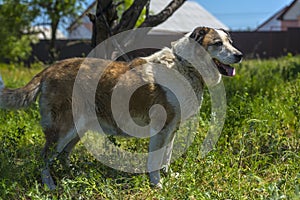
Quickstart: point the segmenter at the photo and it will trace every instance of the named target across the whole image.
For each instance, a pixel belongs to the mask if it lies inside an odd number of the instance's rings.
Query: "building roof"
[[[154,34],[175,33],[184,33],[189,32],[196,27],[201,26],[207,26],[215,28],[222,28],[228,30],[229,28],[221,22],[215,17],[200,5],[196,1],[188,0],[167,20],[161,24],[153,28],[150,33]],[[155,14],[156,14],[165,8],[172,0],[152,0],[150,3],[150,11]],[[67,30],[72,31],[78,27],[83,20],[86,24],[86,17],[87,19],[86,13],[91,12],[96,7],[96,2],[93,2],[84,13],[71,24]]]
[[[299,0],[294,0],[290,5],[285,8],[284,12],[282,12],[278,18],[280,20],[284,20],[285,15],[293,8],[294,8],[294,7],[298,1],[298,3],[300,3]]]
[[[264,29],[264,27],[268,26],[268,24],[270,24],[272,22],[277,21],[277,23],[280,23],[280,19],[279,21],[278,18],[287,8],[287,6],[283,8],[278,11],[273,15],[265,21],[260,25],[257,27],[255,31],[258,31]]]
[[[207,26],[215,28],[222,28],[228,30],[229,28],[221,22],[215,17],[200,5],[196,2],[192,1],[186,1],[171,17],[161,24],[157,26],[152,29],[153,32],[179,32],[184,33],[189,32],[196,27],[201,26]],[[159,0],[152,0],[150,6],[150,10],[156,14],[168,5],[172,0],[167,0],[163,1]]]
[[[82,22],[82,19],[88,19],[88,16],[87,18],[86,14],[96,10],[96,1],[94,1],[94,2],[90,4],[86,10],[77,18],[75,19],[67,29],[70,31],[72,30]]]
[[[279,31],[283,30],[282,27],[282,23],[285,21],[294,20],[298,20],[300,7],[300,0],[294,0],[294,1],[277,12],[264,22],[260,25],[257,27],[256,31]]]

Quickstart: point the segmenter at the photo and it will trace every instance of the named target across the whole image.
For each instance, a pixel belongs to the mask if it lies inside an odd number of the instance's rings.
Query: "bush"
[[[27,4],[21,0],[3,0],[3,3],[1,4],[0,21],[1,25],[0,34],[1,41],[0,39],[0,61],[8,60],[12,62],[16,62],[22,60],[27,59],[31,52],[31,42],[37,39],[25,33],[29,33],[31,21],[36,17],[37,12],[30,9],[29,10],[28,1]]]

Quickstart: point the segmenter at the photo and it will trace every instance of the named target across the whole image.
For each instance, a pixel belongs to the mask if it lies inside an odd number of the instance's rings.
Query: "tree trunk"
[[[88,15],[90,19],[93,24],[92,43],[93,48],[113,35],[124,31],[133,29],[135,27],[136,23],[144,8],[146,8],[146,18],[140,27],[150,27],[146,29],[145,34],[152,29],[150,28],[158,25],[168,19],[186,0],[174,0],[167,5],[161,12],[155,15],[150,15],[149,8],[150,0],[135,0],[131,6],[125,11],[123,13],[120,20],[118,21],[117,9],[118,5],[114,4],[112,0],[97,0],[97,7],[96,14],[89,13]],[[134,35],[133,37],[129,40],[134,40]],[[116,49],[120,48],[115,46]],[[131,42],[127,43],[130,44]]]
[[[49,48],[50,58],[50,62],[54,62],[57,59],[58,55],[58,54],[55,43],[56,41],[56,33],[58,28],[59,20],[52,22],[51,25],[51,38]]]
[[[97,3],[96,14],[88,14],[89,17],[93,24],[92,43],[92,47],[95,47],[100,43],[105,40],[112,35],[111,29],[114,25],[116,20],[118,19],[117,12],[116,8],[113,3],[113,0],[97,0]]]

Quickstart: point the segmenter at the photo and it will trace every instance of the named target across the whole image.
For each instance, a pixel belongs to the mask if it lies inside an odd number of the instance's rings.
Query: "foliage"
[[[57,0],[31,0],[32,8],[40,11],[40,15],[42,20],[40,24],[43,25],[50,25],[52,33],[51,32],[50,47],[50,54],[53,60],[54,58],[55,60],[55,49],[54,51],[55,46],[56,34],[58,29],[61,25],[65,25],[71,22],[70,21],[69,19],[71,19],[75,18],[78,14],[79,13],[83,11],[83,8],[86,2],[86,0],[80,0],[82,1],[74,0],[63,0],[65,1]]]
[[[0,44],[1,47],[0,52],[0,56],[1,60],[3,59],[7,59],[11,61],[18,61],[26,58],[30,55],[31,49],[30,43],[35,39],[28,34],[24,34],[29,32],[30,26],[31,21],[37,16],[37,11],[30,9],[29,5],[24,2],[26,1],[20,0],[3,0],[0,6],[1,10],[0,15],[0,21],[1,25],[0,34],[0,39],[1,37]]]
[[[32,7],[39,10],[40,12],[40,16],[43,18],[40,20],[42,25],[49,25],[53,28],[55,28],[56,29],[52,32],[55,33],[58,26],[63,25],[70,23],[69,19],[73,19],[75,17],[82,11],[83,11],[84,5],[86,4],[86,0],[81,1],[75,0],[67,0],[63,1],[55,0],[50,0],[46,1],[42,0],[31,0]]]
[[[77,146],[71,158],[72,166],[67,170],[63,170],[58,163],[54,168],[54,176],[59,185],[56,191],[49,191],[41,185],[39,168],[42,160],[39,153],[43,146],[44,141],[43,136],[39,123],[40,118],[38,112],[37,103],[27,110],[13,111],[0,110],[0,199],[100,199],[211,199],[300,199],[300,193],[300,93],[300,57],[291,56],[278,59],[245,61],[241,64],[236,65],[237,75],[233,78],[223,78],[227,95],[227,116],[223,131],[216,148],[203,159],[200,155],[200,146],[207,131],[210,119],[210,105],[209,96],[207,91],[200,116],[201,120],[199,131],[192,145],[182,157],[171,164],[172,171],[180,174],[177,178],[167,174],[164,178],[164,190],[150,189],[147,174],[130,174],[117,171],[103,165],[89,154],[82,145]],[[1,65],[0,70],[6,84],[11,87],[23,86],[41,68],[15,70],[16,66]],[[136,145],[136,141],[130,142],[117,141],[122,148],[129,148]]]

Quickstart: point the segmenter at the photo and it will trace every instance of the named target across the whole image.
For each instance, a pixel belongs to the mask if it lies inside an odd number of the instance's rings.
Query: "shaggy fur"
[[[16,89],[5,88],[0,75],[0,107],[6,109],[18,109],[29,105],[36,100],[39,95],[41,122],[46,139],[43,155],[45,160],[45,166],[42,172],[42,180],[50,189],[54,189],[55,185],[50,173],[49,166],[52,160],[63,153],[68,155],[79,140],[78,134],[86,133],[90,122],[84,120],[81,127],[75,129],[72,112],[72,103],[81,99],[72,99],[73,87],[79,69],[87,72],[90,76],[82,77],[82,84],[98,77],[88,72],[95,71],[99,68],[105,68],[96,91],[95,101],[90,103],[96,103],[97,118],[106,134],[127,136],[117,125],[113,117],[111,107],[111,99],[112,93],[121,76],[130,70],[133,72],[125,80],[123,86],[128,87],[141,83],[147,83],[136,91],[131,98],[129,108],[132,118],[137,120],[142,125],[147,125],[149,121],[149,109],[156,104],[162,105],[167,113],[165,125],[160,132],[150,138],[148,164],[151,184],[160,187],[160,173],[158,169],[169,165],[175,132],[180,122],[180,108],[172,93],[162,86],[154,83],[155,76],[152,71],[154,64],[160,64],[165,67],[174,69],[180,73],[189,83],[197,96],[199,103],[201,103],[204,80],[208,84],[217,84],[220,80],[220,74],[216,72],[217,67],[222,74],[233,76],[235,71],[228,64],[240,62],[242,58],[242,54],[232,46],[230,36],[224,31],[200,26],[187,36],[172,44],[172,49],[166,48],[148,57],[136,59],[130,62],[114,62],[106,60],[89,58],[74,58],[60,61],[45,69],[34,77],[26,86]],[[200,61],[206,59],[195,51],[195,42],[191,41],[196,41],[208,53],[210,62],[215,62],[216,67],[212,69],[209,64],[202,67],[205,74],[206,80],[183,58],[192,58]],[[83,91],[89,90],[89,86],[84,84],[80,87]],[[150,153],[159,149],[163,149],[161,154]],[[141,66],[146,66],[146,71]],[[80,108],[76,111],[80,113]]]

